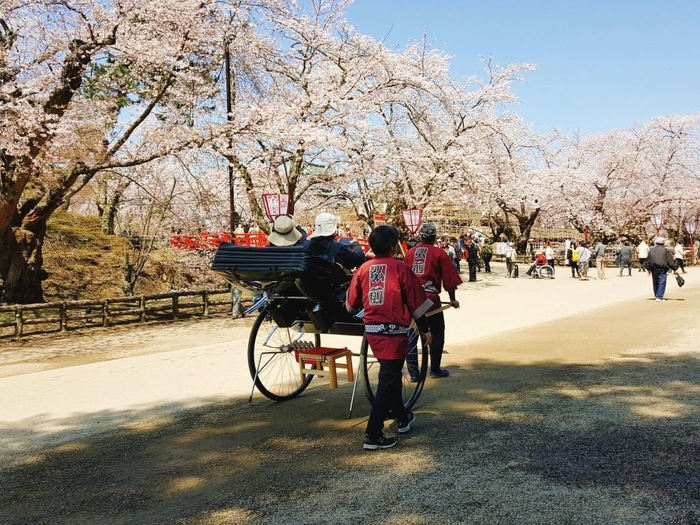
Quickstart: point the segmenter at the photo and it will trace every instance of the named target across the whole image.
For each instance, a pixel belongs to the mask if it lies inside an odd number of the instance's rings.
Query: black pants
[[[469,276],[469,281],[471,282],[476,281],[477,266],[478,262],[475,260],[469,260],[468,258]]]
[[[680,259],[676,258],[675,260],[677,264],[679,269],[684,273],[685,273],[684,263],[682,258]]]
[[[572,277],[578,277],[579,275],[578,265],[577,262],[573,261],[572,260],[569,264],[571,268],[571,271]]]
[[[491,273],[490,262],[492,255],[483,255],[484,267],[486,273]]]
[[[445,340],[445,323],[444,314],[441,312],[427,317],[428,323],[432,336],[432,342],[430,348],[430,370],[438,373],[441,369],[441,360],[443,352]],[[408,367],[411,374],[417,376],[419,372],[417,358],[418,354],[417,345],[419,344],[418,337],[409,340],[409,345],[407,361]]]
[[[402,393],[402,371],[404,363],[404,359],[389,360],[383,359],[378,359],[380,366],[378,376],[378,384],[377,389],[367,425],[366,432],[370,439],[377,440],[381,436],[385,419],[390,412],[400,421],[407,421],[407,415],[406,410],[403,404]]]

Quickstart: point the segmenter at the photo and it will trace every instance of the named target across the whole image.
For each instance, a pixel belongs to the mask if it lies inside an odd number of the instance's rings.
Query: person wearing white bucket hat
[[[330,213],[324,212],[317,215],[313,233],[307,238],[335,236],[336,234],[340,218]]]
[[[324,255],[330,258],[341,265],[348,270],[351,270],[358,267],[365,262],[365,253],[356,241],[344,240],[340,242],[335,241],[338,224],[341,219],[330,213],[324,212],[317,215],[315,222],[315,227],[313,233],[308,236],[312,253]]]
[[[309,236],[306,251],[310,253],[333,263],[330,276],[316,276],[312,279],[302,279],[298,284],[300,291],[317,303],[308,313],[311,320],[317,329],[325,332],[345,310],[342,304],[345,300],[346,286],[349,282],[351,277],[350,271],[364,263],[366,258],[364,252],[358,243],[347,239],[337,242],[335,240],[339,218],[330,213],[324,212],[316,216],[314,232]]]

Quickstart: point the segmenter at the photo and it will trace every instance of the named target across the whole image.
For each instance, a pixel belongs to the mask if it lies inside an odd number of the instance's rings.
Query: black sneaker
[[[432,378],[444,378],[449,376],[449,372],[448,370],[443,368],[438,371],[434,371],[432,369],[428,375]]]
[[[383,434],[376,440],[372,440],[369,436],[365,436],[363,444],[363,450],[374,450],[390,448],[396,445],[398,441],[396,438],[386,438]]]
[[[401,433],[406,433],[410,431],[412,425],[415,421],[416,417],[414,413],[410,411],[407,411],[408,418],[406,423],[397,422],[398,432]]]

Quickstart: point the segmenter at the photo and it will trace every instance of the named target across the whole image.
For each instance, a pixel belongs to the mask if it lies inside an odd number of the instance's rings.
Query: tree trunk
[[[132,181],[128,179],[120,177],[117,173],[108,172],[97,175],[97,183],[98,193],[97,204],[99,215],[101,219],[101,226],[103,233],[110,235],[115,235],[115,224],[122,198],[125,192],[130,185]],[[110,194],[110,182],[116,178],[117,182]]]
[[[258,201],[254,190],[254,186],[252,177],[246,166],[235,156],[227,156],[228,160],[232,163],[237,172],[241,176],[246,190],[248,201],[253,218],[262,231],[269,235],[270,231],[270,225]]]
[[[18,227],[12,228],[0,242],[0,266],[4,280],[0,279],[0,301],[12,304],[27,304],[44,302],[42,282],[48,275],[42,267],[43,263],[42,248],[46,231],[46,221],[33,224],[34,232]]]

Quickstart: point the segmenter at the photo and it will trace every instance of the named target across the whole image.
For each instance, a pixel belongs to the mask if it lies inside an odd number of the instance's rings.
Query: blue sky
[[[615,128],[629,129],[636,123],[644,123],[657,116],[700,112],[700,0],[355,0],[345,17],[358,31],[383,40],[392,48],[403,47],[412,40],[422,40],[425,31],[429,44],[453,56],[453,75],[463,77],[480,73],[479,56],[490,57],[499,65],[524,62],[536,64],[537,70],[526,74],[526,83],[515,84],[513,90],[523,102],[514,109],[542,133],[555,128],[589,134],[602,132]]]

